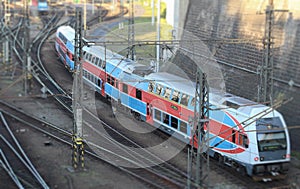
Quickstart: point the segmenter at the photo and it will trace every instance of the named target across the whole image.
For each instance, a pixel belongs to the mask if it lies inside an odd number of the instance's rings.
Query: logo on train
[[[171,105],[171,108],[177,111],[178,109],[178,107],[174,105]]]

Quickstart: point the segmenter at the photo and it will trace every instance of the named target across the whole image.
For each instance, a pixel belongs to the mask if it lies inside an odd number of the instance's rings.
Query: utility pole
[[[76,10],[75,36],[75,48],[74,52],[75,64],[74,74],[73,91],[73,101],[72,101],[74,120],[74,127],[72,141],[73,139],[73,150],[72,163],[74,168],[76,169],[77,167],[80,162],[83,169],[84,165],[84,151],[82,123],[83,123],[82,118],[82,109],[83,111],[82,104],[83,99],[82,95],[83,91],[82,68],[82,61],[81,63],[82,57],[82,11],[80,7],[77,7]]]
[[[24,56],[23,65],[24,83],[24,95],[27,96],[27,95],[30,90],[30,84],[32,76],[31,75],[31,66],[30,47],[29,45],[30,41],[30,29],[29,14],[28,1],[24,0],[24,13],[25,21],[23,26],[24,30]]]
[[[264,60],[260,68],[260,83],[258,91],[258,101],[261,102],[268,104],[272,104],[273,100],[273,84],[274,86],[273,79],[274,71],[273,54],[274,38],[272,30],[273,30],[274,22],[274,12],[288,12],[288,10],[274,10],[274,7],[273,0],[269,0],[269,4],[266,9],[265,31],[263,43],[264,46],[265,56]]]
[[[6,37],[7,40],[3,42],[3,61],[5,66],[10,66],[11,60],[11,59],[10,42],[8,37]],[[10,9],[10,2],[9,0],[5,0],[3,6],[4,4],[4,28],[6,27],[8,28],[10,24],[10,18],[11,14]]]
[[[119,24],[119,29],[123,29],[124,27],[124,0],[120,0],[120,12],[122,16],[121,18],[121,22]]]
[[[196,83],[195,100],[193,129],[192,136],[192,143],[189,150],[188,157],[188,188],[191,188],[191,181],[195,179],[193,179],[193,159],[195,155],[194,151],[197,146],[196,161],[196,175],[195,184],[197,188],[204,187],[209,187],[209,157],[208,153],[209,147],[209,132],[210,134],[209,127],[209,88],[207,83],[206,74],[204,73],[198,67],[196,78]]]
[[[157,9],[157,40],[159,43],[160,39],[160,8],[161,0],[158,0]],[[156,58],[157,56],[156,64],[156,68],[155,66],[156,72],[159,72],[160,54],[160,45],[157,45],[156,48]]]
[[[134,0],[131,0],[130,3],[130,9],[129,13],[130,13],[129,17],[128,28],[128,55],[127,55],[129,59],[134,60],[135,60],[135,45],[134,47],[135,40],[135,36],[134,19]]]

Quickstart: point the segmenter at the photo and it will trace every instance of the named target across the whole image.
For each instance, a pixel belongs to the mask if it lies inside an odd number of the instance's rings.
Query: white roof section
[[[165,86],[169,87],[173,89],[189,95],[192,96],[196,95],[195,94],[195,83],[187,79],[165,72],[156,72],[158,73],[153,73],[146,76],[145,75],[145,79],[150,81],[152,80]]]
[[[73,41],[75,38],[75,31],[72,27],[68,26],[62,26],[58,28],[57,31],[62,33],[69,41]]]

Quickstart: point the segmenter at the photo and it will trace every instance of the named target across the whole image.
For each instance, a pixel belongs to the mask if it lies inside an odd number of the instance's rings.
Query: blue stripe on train
[[[236,124],[225,112],[221,111],[211,111],[209,113],[210,115],[210,119],[212,119],[222,123],[229,126],[234,127],[236,126]]]
[[[216,135],[210,133],[209,137],[210,139],[210,144],[209,144],[211,147],[217,144],[219,145],[215,146],[217,148],[227,150],[234,149],[238,146],[237,145],[227,141],[227,140],[222,139],[224,138],[216,137]]]

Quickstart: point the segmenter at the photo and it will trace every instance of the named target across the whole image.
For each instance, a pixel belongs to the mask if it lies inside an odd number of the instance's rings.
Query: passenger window
[[[123,90],[122,91],[127,94],[128,92],[128,86],[125,84],[123,84]]]
[[[182,97],[180,103],[181,104],[185,106],[187,106],[188,105],[189,97],[187,94],[182,94]]]
[[[154,116],[156,120],[161,121],[161,111],[160,111],[156,109],[154,109]]]
[[[168,99],[170,98],[171,90],[169,87],[166,87],[165,93],[164,97]]]
[[[102,80],[98,79],[98,83],[97,84],[99,88],[101,84],[101,81]]]
[[[93,83],[94,81],[94,75],[91,74],[91,77],[90,79]]]
[[[149,82],[148,90],[149,92],[153,92],[154,88],[154,82],[150,81],[152,82]]]
[[[91,62],[92,58],[92,55],[90,53],[89,56],[88,60]]]
[[[109,83],[110,85],[111,81],[110,83],[111,79],[111,78],[108,74],[107,77],[107,83]]]
[[[248,139],[246,135],[240,133],[239,136],[239,144],[244,147],[247,148],[248,148]]]
[[[167,124],[168,126],[169,124],[169,115],[165,113],[163,113],[163,123]]]
[[[100,58],[96,57],[95,63],[98,67],[99,65],[99,59]]]
[[[174,90],[172,96],[172,100],[176,102],[180,101],[179,100],[179,95],[180,93],[178,91]]]
[[[162,86],[159,84],[157,84],[156,90],[156,94],[160,95],[162,91]]]
[[[236,136],[235,132],[236,134],[235,130],[232,130],[232,143],[235,143],[236,142],[235,137],[236,139]]]
[[[115,82],[115,78],[113,77],[111,77],[111,85],[114,86]]]
[[[95,61],[95,57],[92,57],[92,63],[95,64],[96,62]]]
[[[140,100],[142,100],[142,91],[138,89],[136,89],[136,98]]]
[[[183,133],[187,134],[187,123],[183,121],[180,121],[180,131]]]
[[[178,126],[178,119],[172,116],[171,117],[171,127],[177,130]]]
[[[106,62],[104,61],[102,61],[102,66],[101,66],[104,70],[106,66]]]
[[[195,98],[193,98],[191,102],[191,106],[194,107],[195,105]]]

